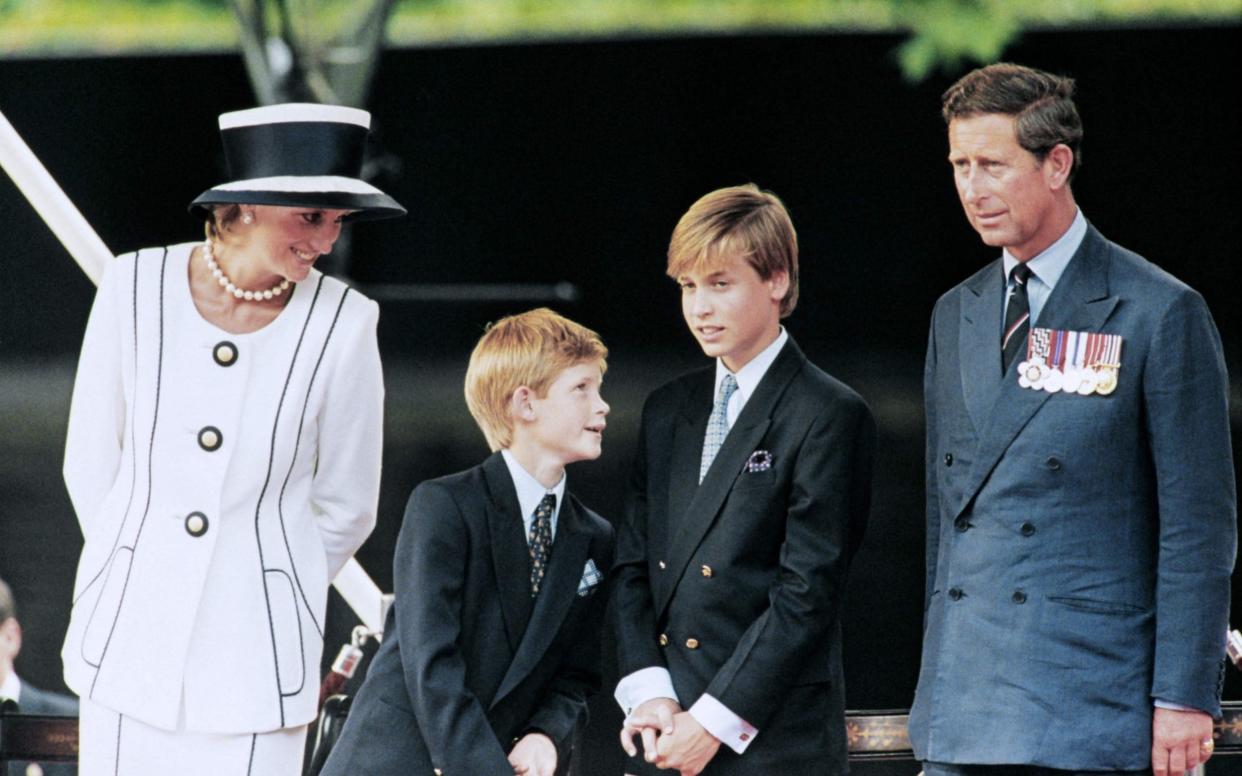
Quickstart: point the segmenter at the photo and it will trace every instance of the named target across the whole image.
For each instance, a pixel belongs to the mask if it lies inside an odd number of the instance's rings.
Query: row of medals
[[[1066,364],[1063,369],[1049,366],[1042,356],[1035,356],[1018,364],[1019,383],[1020,387],[1053,392],[1075,393],[1084,396],[1093,394],[1104,395],[1110,394],[1116,389],[1119,365],[1109,364],[1101,364],[1079,367],[1072,364]]]

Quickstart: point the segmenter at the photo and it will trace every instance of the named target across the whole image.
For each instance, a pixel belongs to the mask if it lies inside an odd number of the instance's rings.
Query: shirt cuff
[[[735,714],[718,700],[707,694],[703,694],[688,711],[696,721],[715,737],[739,755],[744,753],[746,749],[758,734],[758,730],[743,719]]]
[[[625,714],[629,715],[636,707],[649,700],[656,698],[669,698],[676,702],[680,702],[671,682],[671,676],[666,668],[657,666],[638,670],[626,676],[619,681],[613,696]]]
[[[1183,705],[1178,703],[1164,700],[1156,697],[1153,701],[1153,707],[1179,711],[1189,711],[1205,713],[1209,712],[1190,706]]]

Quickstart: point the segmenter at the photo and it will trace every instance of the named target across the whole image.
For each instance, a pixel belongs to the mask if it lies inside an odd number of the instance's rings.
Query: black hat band
[[[221,130],[226,160],[233,180],[242,180],[283,176],[336,176],[356,178],[360,175],[368,130],[364,127],[340,122],[281,122],[268,124],[257,124]]]

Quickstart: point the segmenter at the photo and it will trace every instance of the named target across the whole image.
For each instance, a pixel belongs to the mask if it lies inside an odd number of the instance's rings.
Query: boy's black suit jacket
[[[586,699],[600,684],[600,637],[604,605],[603,584],[579,591],[588,559],[605,575],[612,562],[613,529],[567,491],[560,509],[548,571],[538,598],[529,597],[530,559],[515,487],[499,452],[470,470],[420,484],[410,497],[394,558],[395,603],[387,619],[384,640],[354,701],[344,729],[324,769],[323,776],[432,774],[480,776],[512,774],[506,754],[518,737],[531,730],[543,731],[556,743],[563,770],[573,727],[585,714]]]
[[[846,769],[841,652],[840,610],[848,563],[862,536],[869,507],[875,428],[870,411],[857,394],[810,363],[791,338],[767,371],[730,430],[702,484],[698,483],[701,452],[713,401],[714,367],[684,375],[652,393],[646,403],[625,525],[620,529],[611,591],[620,676],[653,666],[667,667],[682,705],[689,708],[705,691],[759,730],[742,756],[723,745],[704,774],[843,773]],[[653,767],[632,759],[627,773],[655,773]]]

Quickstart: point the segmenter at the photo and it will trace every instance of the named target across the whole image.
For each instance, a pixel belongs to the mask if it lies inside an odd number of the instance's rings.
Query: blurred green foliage
[[[1127,24],[1236,24],[1242,21],[1242,0],[397,0],[387,31],[388,45],[403,46],[595,37],[826,31],[909,32],[909,37],[895,54],[905,75],[913,80],[922,79],[937,68],[952,72],[975,63],[996,61],[1024,29]],[[187,51],[237,48],[239,39],[229,0],[0,0],[0,56],[84,54],[132,51]],[[304,21],[299,34],[326,40],[371,0],[266,0],[287,5]]]

